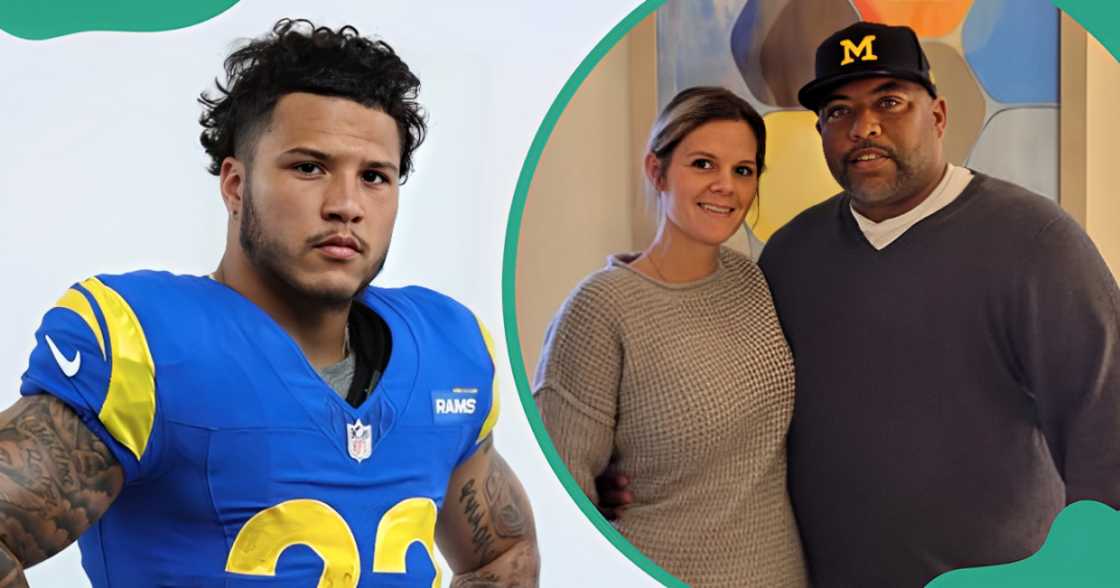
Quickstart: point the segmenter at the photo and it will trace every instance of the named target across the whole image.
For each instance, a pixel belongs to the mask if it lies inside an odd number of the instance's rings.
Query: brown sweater
[[[592,501],[598,501],[593,480],[611,461],[630,478],[634,502],[616,524],[620,532],[653,561],[694,587],[805,586],[806,578],[801,547],[786,488],[786,434],[793,408],[793,360],[779,325],[765,279],[753,261],[724,248],[715,274],[688,284],[668,284],[651,279],[626,265],[634,256],[613,256],[606,268],[588,277],[569,297],[549,328],[535,386],[535,396],[550,436],[578,483]]]

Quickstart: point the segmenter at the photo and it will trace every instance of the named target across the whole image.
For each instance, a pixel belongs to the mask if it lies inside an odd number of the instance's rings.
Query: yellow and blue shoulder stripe
[[[37,335],[37,343],[21,391],[25,393],[48,393],[60,398],[83,417],[94,416],[105,430],[138,461],[142,459],[148,446],[156,414],[156,368],[143,325],[124,296],[100,278],[92,277],[74,285],[61,296],[45,317]]]

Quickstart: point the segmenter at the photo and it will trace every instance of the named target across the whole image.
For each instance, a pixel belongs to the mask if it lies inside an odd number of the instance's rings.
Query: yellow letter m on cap
[[[855,57],[859,57],[863,61],[874,61],[878,58],[873,52],[872,42],[876,39],[876,35],[868,35],[863,37],[858,45],[854,44],[850,39],[844,39],[839,42],[844,51],[844,57],[840,64],[842,66],[855,62]]]

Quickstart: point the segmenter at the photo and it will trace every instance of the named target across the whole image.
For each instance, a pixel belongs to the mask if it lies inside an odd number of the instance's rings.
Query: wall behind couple
[[[761,178],[762,206],[754,231],[763,241],[798,212],[840,191],[824,162],[815,128],[816,116],[796,103],[797,90],[813,78],[815,47],[833,32],[860,20],[910,26],[920,36],[938,91],[949,104],[949,124],[944,143],[948,160],[1022,185],[1056,200],[1058,196],[1059,11],[1047,0],[856,0],[711,0],[704,2],[669,1],[660,12],[658,21],[659,101],[665,104],[678,90],[692,85],[718,83],[743,94],[764,116],[768,131],[768,173]]]
[[[608,253],[645,248],[654,234],[654,215],[645,205],[645,183],[640,168],[649,128],[659,109],[679,90],[694,85],[723,85],[746,97],[764,116],[768,131],[767,168],[760,185],[761,208],[748,214],[748,227],[733,239],[730,246],[757,257],[760,244],[797,213],[839,191],[824,162],[813,114],[796,104],[796,91],[812,77],[815,46],[831,33],[860,19],[912,26],[919,34],[939,90],[949,103],[949,123],[945,143],[948,160],[1021,184],[1057,201],[1084,224],[1115,273],[1120,269],[1120,202],[1107,187],[1108,163],[1096,161],[1111,151],[1110,140],[1120,129],[1107,107],[1120,80],[1120,64],[1076,23],[1064,16],[1047,0],[669,0],[611,50],[586,80],[561,117],[543,153],[525,205],[517,264],[517,310],[522,352],[531,381],[547,325],[569,291],[587,274],[603,266]]]

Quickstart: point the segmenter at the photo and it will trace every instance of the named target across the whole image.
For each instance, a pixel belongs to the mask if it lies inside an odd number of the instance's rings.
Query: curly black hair
[[[426,133],[425,113],[416,101],[420,82],[387,43],[362,37],[354,27],[347,25],[336,30],[316,26],[308,20],[284,18],[275,24],[271,34],[254,40],[231,54],[225,61],[226,84],[214,79],[219,94],[213,98],[204,91],[198,99],[204,109],[199,123],[204,127],[200,140],[211,161],[207,171],[219,176],[222,160],[235,154],[249,160],[261,131],[266,127],[276,102],[285,94],[299,92],[346,98],[384,112],[396,121],[401,143],[400,175],[402,182],[412,169],[412,153],[422,142]]]

